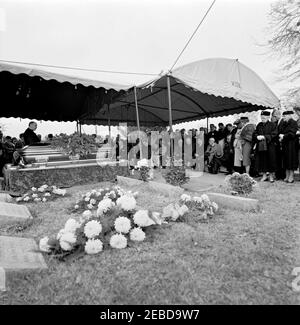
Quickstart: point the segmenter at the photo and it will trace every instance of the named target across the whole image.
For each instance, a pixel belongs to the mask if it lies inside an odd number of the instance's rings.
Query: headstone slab
[[[174,196],[183,194],[184,190],[184,189],[178,186],[174,186],[169,184],[154,181],[144,182],[141,180],[136,179],[127,177],[119,176],[117,176],[118,184],[122,186],[132,186],[147,185],[150,189],[155,191],[156,192],[165,196]]]
[[[0,236],[0,267],[6,270],[12,271],[33,270],[33,269],[38,270],[47,269],[47,266],[42,255],[38,250],[38,247],[36,243],[33,239],[23,238],[18,237]]]
[[[3,202],[0,202],[0,226],[10,223],[15,222],[24,221],[28,219],[32,218],[31,214],[26,206]]]
[[[183,194],[184,190],[184,189],[178,186],[174,186],[170,184],[162,183],[153,181],[149,181],[149,188],[150,188],[156,192],[162,194],[162,195],[171,197],[175,196],[179,196]]]
[[[189,178],[201,177],[203,176],[203,172],[201,171],[196,171],[188,169],[186,169],[186,176],[191,177]]]
[[[260,210],[259,201],[256,199],[247,198],[236,196],[228,195],[220,193],[207,193],[207,194],[210,199],[210,200],[215,202],[221,207],[227,208],[235,210],[248,211],[254,211],[256,212]]]
[[[142,180],[140,180],[128,177],[121,176],[117,176],[117,181],[119,185],[124,186],[138,186],[144,183]]]

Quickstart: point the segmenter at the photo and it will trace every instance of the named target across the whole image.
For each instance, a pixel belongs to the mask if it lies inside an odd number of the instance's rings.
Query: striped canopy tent
[[[140,125],[150,126],[159,125],[164,126],[211,117],[215,117],[281,107],[280,101],[262,79],[252,70],[236,59],[212,58],[191,63],[178,68],[172,72],[146,83],[130,89],[124,94],[116,97],[114,102],[101,107],[96,114],[85,114],[80,121],[86,124],[106,124],[109,119],[111,125],[117,125],[120,121],[126,122],[130,125],[136,125],[138,114]]]
[[[80,121],[82,116],[88,114],[94,116],[105,104],[113,101],[115,96],[119,96],[130,89],[133,85],[121,85],[99,80],[94,80],[50,71],[45,68],[36,69],[32,66],[28,66],[20,64],[13,64],[0,61],[0,102],[1,110],[0,117],[9,117],[26,118],[50,121]]]

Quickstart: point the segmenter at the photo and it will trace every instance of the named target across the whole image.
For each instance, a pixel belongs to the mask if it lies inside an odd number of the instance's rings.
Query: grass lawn
[[[60,262],[45,255],[49,269],[43,272],[11,273],[7,275],[7,292],[0,294],[0,304],[299,304],[300,293],[292,292],[291,283],[294,278],[291,274],[293,268],[300,266],[299,250],[300,216],[300,184],[286,185],[282,181],[274,184],[266,183],[260,185],[260,190],[253,195],[261,200],[262,209],[260,213],[244,213],[228,210],[222,210],[208,223],[171,223],[157,229],[153,235],[144,242],[120,251],[109,249],[95,256],[86,256],[76,261]],[[75,187],[69,189],[70,196],[44,204],[27,204],[35,217],[33,224],[22,230],[15,227],[0,228],[1,235],[32,237],[38,240],[46,235],[56,234],[70,216],[68,209],[81,194],[107,185],[102,183]],[[176,199],[162,196],[139,188],[138,206],[145,208],[153,208],[158,211]]]

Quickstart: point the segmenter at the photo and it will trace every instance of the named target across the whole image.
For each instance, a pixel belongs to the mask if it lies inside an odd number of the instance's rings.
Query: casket
[[[24,167],[18,166],[6,165],[3,171],[4,177],[5,189],[16,192],[24,193],[32,187],[38,187],[44,184],[53,185],[60,187],[66,187],[104,181],[114,181],[117,175],[122,176],[129,176],[128,164],[126,160],[120,162],[108,156],[111,148],[105,146],[98,150],[98,157],[96,152],[91,154],[85,159],[76,160],[71,158],[58,150],[54,149],[48,144],[41,144],[37,145],[24,147],[21,153],[25,159],[27,163]]]
[[[21,154],[24,158],[27,163],[29,164],[37,162],[56,161],[62,161],[69,160],[69,157],[61,152],[57,149],[53,149],[49,143],[38,143],[40,144],[26,146],[22,149]]]

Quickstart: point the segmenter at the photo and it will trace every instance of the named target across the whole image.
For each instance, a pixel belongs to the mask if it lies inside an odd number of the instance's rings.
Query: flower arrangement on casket
[[[247,174],[246,173],[242,174],[236,172],[231,175],[229,175],[225,178],[225,182],[228,188],[232,195],[243,194],[250,194],[254,190],[257,185],[257,182],[251,177]]]
[[[125,192],[122,188],[118,186],[115,186],[111,188],[99,189],[98,190],[94,189],[82,195],[80,199],[76,201],[75,206],[71,207],[70,212],[74,213],[78,213],[82,212],[86,210],[97,210],[99,203],[104,199],[111,199],[115,204],[117,200],[126,193],[134,196],[135,198],[138,194],[138,192],[132,193],[130,192],[132,191]]]
[[[41,251],[51,254],[62,260],[71,255],[76,254],[97,254],[107,248],[122,249],[126,248],[130,243],[139,242],[143,242],[146,238],[146,233],[156,225],[160,225],[164,222],[159,213],[146,210],[136,210],[136,201],[133,195],[129,193],[123,193],[115,202],[109,198],[104,198],[99,202],[96,214],[90,210],[84,211],[79,221],[70,218],[54,238],[45,237],[40,240],[39,247]]]
[[[67,155],[72,156],[78,156],[81,158],[87,158],[87,155],[97,151],[98,143],[97,145],[96,140],[92,135],[83,134],[81,135],[76,132],[70,135],[62,134],[54,137],[51,143],[52,148],[57,148],[61,151]]]
[[[182,194],[179,203],[171,204],[164,208],[163,213],[163,218],[168,219],[169,217],[173,221],[177,221],[182,222],[186,221],[186,217],[192,218],[196,221],[202,222],[206,222],[210,219],[216,214],[218,210],[218,206],[215,202],[211,202],[208,196],[205,194],[199,197],[197,196],[192,197],[192,196],[186,194]],[[187,215],[186,212],[190,212]]]
[[[67,193],[65,189],[61,189],[55,186],[49,186],[45,184],[40,187],[36,188],[37,187],[32,187],[30,191],[26,192],[23,196],[16,198],[16,202],[20,203],[20,202],[24,203],[25,202],[29,203],[34,202],[42,202],[44,203],[48,201],[52,201],[60,197],[64,197]]]

